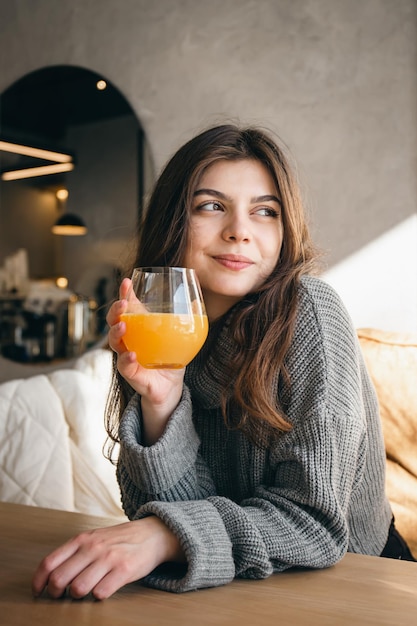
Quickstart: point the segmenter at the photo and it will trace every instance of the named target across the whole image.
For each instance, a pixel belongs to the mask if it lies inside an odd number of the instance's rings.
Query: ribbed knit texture
[[[262,578],[294,566],[318,568],[328,567],[338,561],[347,550],[379,556],[385,544],[392,513],[384,492],[385,455],[376,396],[364,366],[354,327],[335,290],[319,279],[305,276],[300,286],[299,309],[293,341],[287,358],[292,390],[282,389],[288,416],[293,426],[292,431],[274,440],[266,450],[253,445],[239,432],[226,430],[219,406],[223,381],[230,381],[226,358],[234,352],[226,324],[219,336],[222,359],[216,363],[206,349],[188,366],[182,399],[160,440],[148,448],[141,444],[140,397],[133,397],[123,416],[120,427],[121,448],[117,472],[124,509],[131,520],[152,514],[159,516],[178,537],[187,556],[187,567],[164,565],[153,572],[143,581],[148,585],[175,592],[225,584],[235,577]],[[208,372],[215,373],[215,381]]]

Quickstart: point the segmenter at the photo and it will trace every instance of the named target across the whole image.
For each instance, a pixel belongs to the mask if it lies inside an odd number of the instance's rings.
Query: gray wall
[[[310,208],[317,242],[328,252],[327,261],[330,268],[415,214],[416,202],[417,4],[415,0],[210,0],[59,0],[11,0],[0,3],[0,92],[27,73],[50,64],[74,64],[102,73],[125,95],[144,127],[157,170],[181,143],[206,125],[227,119],[260,124],[280,134],[291,149],[299,165],[301,179]],[[415,285],[416,269],[408,275]]]

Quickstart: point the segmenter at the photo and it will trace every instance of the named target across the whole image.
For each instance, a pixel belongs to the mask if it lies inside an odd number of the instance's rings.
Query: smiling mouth
[[[239,255],[233,255],[228,254],[224,255],[218,255],[213,257],[215,261],[216,261],[225,267],[232,270],[237,271],[248,268],[255,263],[252,260],[246,257]]]

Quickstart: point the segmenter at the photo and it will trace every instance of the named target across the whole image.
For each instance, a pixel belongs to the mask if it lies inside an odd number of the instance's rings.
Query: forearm
[[[236,503],[226,498],[215,496],[200,501],[180,502],[149,502],[138,511],[138,515],[157,515],[174,532],[182,546],[188,566],[181,576],[167,569],[156,569],[145,579],[145,583],[164,590],[182,592],[194,589],[222,585],[237,577],[256,579],[266,578],[274,572],[280,572],[292,567],[308,567],[321,568],[330,566],[339,560],[346,551],[348,534],[342,515],[336,527],[329,531],[329,527],[302,509],[294,506],[291,513],[280,511],[275,504],[265,501],[259,501],[251,506]]]
[[[178,500],[197,500],[215,494],[215,488],[209,471],[199,452],[200,442],[192,421],[192,408],[191,401],[187,388],[184,388],[183,396],[180,403],[172,415],[164,432],[153,446],[143,446],[143,431],[139,396],[133,397],[126,410],[120,426],[120,452],[117,470],[117,476],[121,490],[124,509],[129,517],[133,518],[137,510],[145,503],[151,500],[173,501]]]

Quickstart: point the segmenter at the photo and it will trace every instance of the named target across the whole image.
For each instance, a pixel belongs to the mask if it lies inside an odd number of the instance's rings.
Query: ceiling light
[[[52,233],[59,235],[75,236],[84,235],[87,233],[87,228],[82,220],[77,216],[70,213],[66,213],[62,215],[52,227]]]
[[[61,163],[67,163],[72,161],[72,157],[70,155],[58,152],[46,150],[5,141],[0,141],[0,151],[10,152],[16,154],[37,158],[54,161]]]
[[[98,80],[96,84],[97,89],[100,90],[105,90],[107,86],[107,85],[106,81],[102,80]]]
[[[65,277],[61,276],[57,278],[55,282],[56,282],[57,287],[63,289],[67,288],[68,284],[68,279]]]
[[[62,189],[58,189],[56,192],[56,196],[58,199],[59,200],[63,201],[67,200],[69,193],[67,189],[63,188]]]
[[[74,168],[74,163],[57,163],[53,164],[36,167],[14,170],[4,172],[0,175],[2,180],[7,181],[27,178],[72,171]]]

